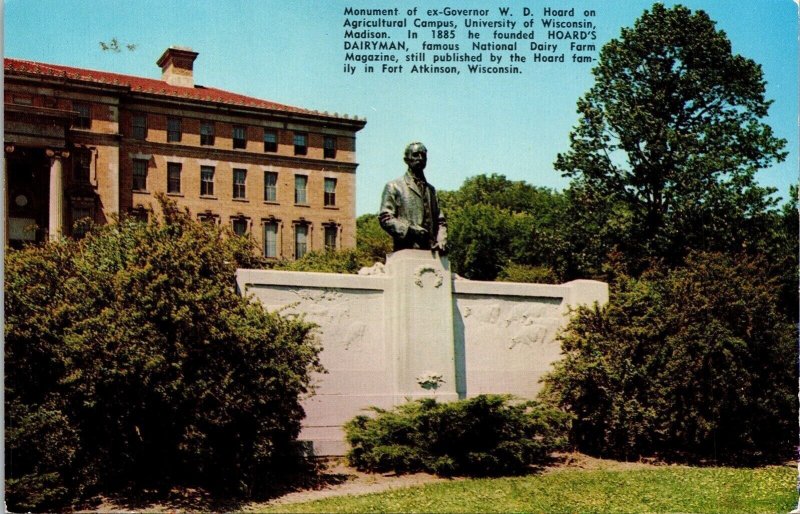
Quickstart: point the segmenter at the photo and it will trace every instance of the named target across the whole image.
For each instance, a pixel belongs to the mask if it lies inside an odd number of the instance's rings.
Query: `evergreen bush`
[[[348,456],[349,462],[359,469],[378,472],[393,471],[400,473],[424,471],[446,476],[460,475],[477,476],[491,476],[523,473],[532,466],[545,463],[551,453],[561,446],[567,418],[563,413],[531,401],[514,403],[509,396],[493,395],[482,395],[470,399],[440,404],[433,399],[424,399],[407,403],[390,410],[374,408],[375,416],[359,415],[345,425],[346,438],[351,446]]]

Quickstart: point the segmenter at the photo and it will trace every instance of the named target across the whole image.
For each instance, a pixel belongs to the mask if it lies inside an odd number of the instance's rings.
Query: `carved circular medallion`
[[[425,265],[417,267],[414,274],[415,278],[415,284],[420,287],[423,287],[423,283],[422,278],[424,274],[428,273],[432,273],[435,277],[434,286],[436,288],[440,287],[443,282],[443,277],[440,271],[435,268],[431,266]]]

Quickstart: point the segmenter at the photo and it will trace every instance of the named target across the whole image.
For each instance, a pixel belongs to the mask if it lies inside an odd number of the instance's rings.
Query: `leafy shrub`
[[[256,492],[276,470],[291,462],[303,412],[299,398],[308,391],[311,372],[319,367],[311,324],[283,319],[240,297],[235,290],[234,271],[238,265],[252,265],[252,250],[245,238],[229,237],[217,228],[195,222],[165,202],[165,222],[145,224],[127,221],[93,229],[82,241],[62,241],[6,254],[5,337],[7,424],[6,482],[8,505],[12,510],[59,510],[86,495],[121,487],[148,487],[184,483],[242,492]]]
[[[559,447],[566,418],[564,414],[531,401],[515,403],[508,396],[482,395],[475,398],[447,403],[438,403],[430,398],[407,403],[390,410],[372,408],[378,414],[373,418],[363,415],[358,416],[345,425],[346,438],[352,447],[347,456],[351,464],[362,470],[407,472],[426,471],[446,476],[459,475],[483,476],[522,473],[532,465],[544,463],[551,452]]]
[[[368,267],[373,265],[375,261],[373,261],[360,251],[351,249],[343,249],[339,250],[317,251],[307,253],[301,258],[293,261],[285,260],[276,263],[272,268],[277,270],[311,272],[340,273],[351,274],[355,274],[363,267]]]
[[[796,442],[797,351],[794,328],[777,309],[775,281],[766,276],[767,265],[761,259],[702,253],[689,255],[686,266],[667,271],[655,268],[638,280],[623,279],[618,282],[609,304],[602,308],[580,308],[561,341],[565,356],[546,379],[544,398],[573,414],[571,440],[582,451],[598,455],[631,458],[647,455],[693,460],[712,459],[731,462],[786,455]]]
[[[554,284],[559,282],[558,277],[552,269],[541,266],[532,266],[510,262],[503,267],[497,277],[497,281],[512,282],[531,283]]]

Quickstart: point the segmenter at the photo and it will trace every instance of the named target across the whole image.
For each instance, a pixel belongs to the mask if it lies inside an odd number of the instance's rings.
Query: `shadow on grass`
[[[516,463],[514,467],[504,469],[500,468],[482,469],[478,466],[460,466],[458,470],[450,472],[452,470],[439,471],[421,462],[416,462],[415,465],[398,468],[384,462],[374,466],[354,465],[354,469],[358,470],[359,472],[387,477],[397,477],[422,473],[444,479],[487,478],[517,477],[542,474],[545,470],[565,464],[567,457],[563,454],[552,454],[540,459],[536,462],[527,465]]]
[[[112,493],[98,495],[80,506],[79,511],[107,512],[112,511],[150,511],[154,510],[200,512],[228,512],[240,510],[246,505],[252,502],[265,502],[301,490],[315,490],[341,484],[353,478],[353,475],[328,471],[328,462],[321,460],[306,471],[283,476],[279,479],[274,479],[260,485],[259,492],[255,494],[222,493],[205,488],[182,485],[169,485],[153,488],[128,488]]]
[[[769,453],[756,451],[746,452],[729,451],[725,453],[714,454],[686,451],[680,449],[646,453],[596,452],[579,448],[575,450],[581,454],[594,458],[620,462],[659,465],[682,465],[700,468],[725,467],[744,469],[755,469],[785,464],[800,459],[800,448],[797,449],[797,454],[793,455],[795,448],[783,448]]]

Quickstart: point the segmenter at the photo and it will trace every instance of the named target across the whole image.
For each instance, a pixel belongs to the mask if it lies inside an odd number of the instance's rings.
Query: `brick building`
[[[237,234],[250,234],[268,258],[297,258],[309,250],[355,247],[355,211],[356,133],[365,126],[366,120],[293,107],[194,84],[193,65],[198,54],[186,48],[171,47],[157,61],[163,72],[160,80],[5,58],[5,125],[6,235],[10,245],[80,234],[76,221],[87,217],[100,224],[110,221],[112,213],[147,218],[160,208],[154,194],[163,192],[202,221],[228,225]]]

